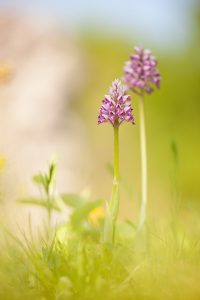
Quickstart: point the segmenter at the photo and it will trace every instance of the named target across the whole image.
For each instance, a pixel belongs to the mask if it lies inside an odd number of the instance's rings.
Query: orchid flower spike
[[[116,79],[112,82],[112,85],[109,90],[108,95],[105,95],[100,108],[98,118],[98,124],[106,123],[107,122],[111,123],[114,127],[121,125],[124,121],[130,122],[130,123],[134,124],[134,117],[132,111],[133,110],[131,106],[131,99],[130,95],[127,95],[126,92],[127,88],[123,85],[122,84],[120,80]]]
[[[149,94],[153,92],[153,87],[151,86],[155,85],[158,89],[160,86],[160,73],[156,68],[157,64],[157,60],[156,59],[152,54],[150,50],[138,47],[134,47],[135,53],[131,55],[130,56],[130,60],[125,63],[124,71],[125,73],[124,80],[128,87],[130,89],[137,94],[141,94],[145,93]]]

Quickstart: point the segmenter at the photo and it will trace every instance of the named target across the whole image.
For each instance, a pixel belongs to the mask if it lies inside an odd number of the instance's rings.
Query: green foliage
[[[53,211],[60,211],[63,204],[71,209],[70,216],[65,224],[56,228],[49,226],[49,234],[43,234],[43,229],[33,238],[31,224],[27,235],[23,231],[20,238],[4,230],[1,235],[0,270],[0,299],[17,300],[21,299],[58,300],[91,300],[95,299],[100,300],[147,300],[178,300],[198,300],[200,296],[199,282],[200,278],[200,241],[199,237],[200,227],[200,209],[195,208],[196,212],[196,219],[192,207],[185,223],[185,211],[183,207],[179,214],[172,214],[172,223],[171,218],[155,223],[148,221],[146,227],[139,231],[132,221],[118,222],[116,228],[116,239],[115,244],[102,243],[103,218],[99,218],[99,211],[104,203],[102,199],[92,200],[85,195],[65,194],[55,197],[50,187],[55,178],[54,168],[51,163],[48,173],[35,177],[36,184],[43,188],[44,198],[34,198],[22,199],[20,203],[35,205]],[[177,156],[177,147],[173,145],[172,152]],[[51,202],[49,207],[48,196]]]
[[[89,216],[92,211],[99,207],[103,206],[104,202],[102,199],[92,200],[84,195],[72,194],[66,194],[56,195],[56,197],[52,191],[52,187],[54,189],[56,178],[56,171],[57,167],[56,164],[53,160],[49,166],[47,173],[40,173],[32,177],[37,186],[42,187],[43,197],[39,198],[35,198],[31,197],[23,199],[17,200],[21,204],[32,205],[37,206],[46,210],[48,214],[49,227],[51,227],[51,217],[53,211],[59,212],[63,211],[61,210],[62,204],[66,205],[66,206],[71,208],[71,212],[69,220],[70,226],[74,229],[72,230],[77,230],[82,231],[85,226],[89,228]]]
[[[82,205],[75,210],[74,211],[71,215],[70,220],[71,220],[71,224],[74,228],[78,228],[81,224],[81,223],[85,221],[91,212],[96,208],[103,205],[103,200],[95,200],[97,201],[92,201],[88,202],[83,205]]]
[[[47,173],[40,173],[36,175],[33,176],[33,180],[36,184],[37,185],[42,187],[47,195],[49,195],[50,191],[50,188],[54,185],[55,181],[56,172],[57,168],[56,162],[54,161],[52,161],[49,166],[48,171]]]
[[[48,209],[52,210],[56,210],[58,212],[62,211],[61,210],[59,206],[55,203],[49,203],[48,205],[48,203],[43,200],[45,199],[32,198],[28,198],[26,199],[22,199],[18,201],[19,203],[23,204],[34,205],[42,207],[48,210]]]
[[[73,194],[62,194],[61,197],[65,204],[73,208],[77,208],[83,205],[85,201],[84,202],[84,198],[79,195]]]
[[[25,204],[32,205],[44,208],[47,211],[48,215],[48,219],[49,227],[51,224],[51,220],[52,212],[55,211],[60,212],[61,210],[58,203],[59,201],[59,197],[54,196],[54,188],[56,176],[56,172],[57,168],[56,161],[52,160],[46,173],[40,173],[33,176],[33,181],[38,187],[42,189],[42,196],[39,198],[32,198],[19,199],[18,202],[22,204]]]
[[[1,282],[0,299],[41,299],[52,300],[56,299],[71,300],[88,300],[92,299],[117,300],[130,300],[134,299],[143,300],[149,299],[162,300],[169,299],[178,300],[199,299],[200,291],[199,285],[200,273],[200,259],[199,255],[200,247],[199,232],[200,224],[186,233],[184,223],[177,227],[177,236],[175,237],[168,224],[150,224],[143,233],[138,233],[129,224],[122,222],[117,225],[118,237],[115,245],[102,244],[99,239],[95,239],[91,233],[83,234],[65,226],[66,236],[62,243],[57,237],[57,229],[52,237],[48,239],[41,237],[38,241],[29,239],[24,235],[24,239],[7,238],[7,242],[0,254],[0,278]],[[194,226],[195,220],[190,226]]]
[[[71,212],[68,222],[60,227],[51,229],[51,234],[44,236],[40,231],[34,239],[31,227],[28,236],[22,231],[22,237],[18,238],[7,232],[3,231],[5,242],[1,243],[0,262],[0,279],[1,283],[0,292],[0,299],[16,300],[20,299],[59,300],[91,300],[95,299],[100,300],[144,300],[148,299],[157,300],[178,300],[199,299],[200,295],[199,281],[200,277],[200,241],[199,237],[200,225],[199,219],[200,209],[197,213],[196,219],[194,219],[194,211],[191,211],[191,219],[186,225],[183,217],[179,214],[173,220],[173,227],[170,220],[164,220],[160,223],[156,222],[155,224],[148,222],[148,226],[141,231],[138,230],[131,220],[117,223],[115,245],[101,243],[102,222],[95,223],[89,222],[89,216],[103,205],[103,199],[92,201],[84,195],[62,194],[58,199],[71,208]],[[38,205],[47,208],[44,199],[31,198],[22,200],[21,203]],[[44,186],[44,175],[37,178],[37,184],[42,185],[46,193],[48,186]],[[51,209],[59,210],[53,201]]]
[[[155,167],[150,170],[151,190],[161,189],[162,195],[158,194],[159,200],[150,197],[150,201],[158,206],[156,212],[150,207],[150,216],[143,231],[139,232],[131,219],[117,223],[117,233],[115,245],[106,245],[101,243],[102,219],[95,223],[91,222],[89,218],[95,209],[102,206],[102,200],[92,201],[82,195],[69,194],[57,196],[54,192],[56,169],[56,164],[52,163],[47,172],[34,176],[34,182],[43,193],[37,198],[20,199],[21,204],[34,205],[46,209],[50,217],[54,210],[60,211],[63,205],[67,205],[71,210],[68,222],[57,228],[51,228],[51,234],[43,236],[40,231],[34,240],[30,231],[28,237],[24,234],[19,238],[13,235],[0,231],[0,299],[11,300],[35,299],[42,300],[149,300],[200,300],[200,234],[200,209],[198,203],[190,201],[179,204],[182,199],[178,180],[180,157],[176,141],[171,143],[171,152],[173,159],[172,182],[172,193],[169,201],[169,195],[163,191],[163,187],[157,179],[163,176],[163,169],[170,163],[167,157],[172,134],[177,138],[180,149],[181,158],[184,163],[182,167],[183,191],[186,198],[190,185],[192,190],[197,187],[194,193],[196,198],[199,194],[199,166],[196,155],[199,151],[199,103],[198,99],[199,81],[193,79],[199,76],[199,68],[196,62],[198,52],[193,48],[194,56],[189,55],[172,58],[162,59],[160,65],[163,71],[164,82],[158,102],[156,93],[150,101],[146,101],[147,106],[147,116],[150,157],[150,163]],[[98,103],[94,101],[94,92],[97,99],[97,92],[100,99],[106,86],[114,76],[117,68],[120,75],[122,63],[129,53],[128,48],[120,41],[103,42],[94,39],[88,43],[90,54],[96,63],[94,73],[98,74],[99,78],[92,75],[92,82],[89,93],[83,97],[92,101],[82,101],[91,136],[97,149],[105,160],[109,160],[107,148],[102,146],[97,129],[89,125],[95,122],[97,107]],[[126,183],[126,174],[130,174],[130,164],[125,161],[137,148],[132,132],[128,134],[124,132],[122,136],[125,152],[121,149],[124,160],[124,175],[121,179]],[[104,132],[104,145],[110,140],[110,133]],[[138,174],[136,159],[133,164],[136,178]],[[159,217],[164,210],[171,211],[163,217]],[[106,193],[107,180],[102,181]],[[190,106],[182,104],[190,99]],[[113,173],[113,166],[108,165],[108,169]],[[101,181],[99,177],[98,186],[101,190]],[[98,80],[104,76],[105,81]],[[105,73],[105,65],[109,72]],[[122,193],[122,201],[125,202]],[[170,210],[167,203],[170,202]],[[159,167],[156,172],[155,166]],[[183,72],[184,67],[187,72]]]

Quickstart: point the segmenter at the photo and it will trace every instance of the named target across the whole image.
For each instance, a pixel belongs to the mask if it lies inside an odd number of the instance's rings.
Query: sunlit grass
[[[198,165],[196,158],[200,144],[197,138],[197,118],[191,119],[198,113],[197,94],[197,84],[191,77],[182,79],[180,66],[184,63],[190,75],[199,74],[196,66],[184,61],[184,56],[177,61],[172,58],[160,60],[165,80],[161,92],[147,104],[148,141],[149,145],[150,189],[159,193],[154,200],[152,191],[149,196],[148,218],[142,230],[137,229],[137,212],[132,211],[116,224],[116,240],[114,245],[102,243],[103,224],[105,215],[104,208],[105,199],[101,199],[102,195],[108,194],[109,181],[102,174],[95,177],[99,193],[93,198],[83,195],[66,194],[54,195],[55,163],[51,164],[49,170],[34,177],[34,182],[43,192],[36,198],[20,199],[21,205],[35,205],[46,212],[46,218],[41,221],[40,229],[33,228],[30,218],[29,227],[25,232],[19,228],[20,232],[17,236],[2,225],[0,235],[1,239],[0,264],[0,299],[14,299],[69,300],[73,299],[82,300],[98,299],[141,300],[179,300],[200,300],[200,208],[196,201],[188,201],[188,195],[198,181]],[[80,110],[87,121],[88,129],[97,154],[105,161],[110,160],[109,151],[105,146],[110,139],[110,132],[102,128],[103,146],[97,127],[90,125],[96,122],[97,110],[99,102],[93,99],[101,99],[104,89],[117,72],[121,73],[122,63],[129,53],[121,42],[112,43],[93,40],[88,43],[91,62],[94,63],[92,73],[100,76],[92,76],[88,91],[84,95]],[[122,190],[121,197],[122,207],[126,206],[125,198],[137,202],[140,196],[137,192],[138,174],[137,156],[132,158],[132,166],[127,162],[133,153],[138,154],[136,141],[138,135],[128,129],[128,134],[122,129],[123,133],[120,137],[125,146],[120,152],[123,158],[121,182]],[[54,226],[52,220],[53,211],[61,212],[63,206],[69,207],[71,211],[70,217],[59,226]],[[171,191],[166,194],[166,187],[159,183],[168,177]],[[185,130],[189,133],[190,140],[195,141],[194,146],[185,141]],[[192,104],[186,107],[180,105],[190,96]],[[3,171],[5,162],[0,157],[0,172]],[[190,124],[184,117],[189,109],[190,115]],[[171,140],[178,140],[181,155],[179,156],[176,143]],[[187,79],[187,90],[182,88]],[[106,169],[102,166],[103,171],[108,177]],[[112,172],[113,167],[109,163],[109,168]],[[164,179],[157,181],[164,174]],[[168,164],[171,168],[169,174]],[[131,177],[128,182],[126,177]],[[199,195],[197,190],[195,196]]]
[[[72,211],[68,221],[56,227],[52,226],[49,217],[48,198],[37,200],[48,204],[41,205],[35,198],[23,202],[27,204],[38,205],[47,212],[44,223],[39,230],[35,232],[30,219],[29,228],[26,233],[21,229],[20,235],[16,236],[3,227],[1,231],[0,274],[1,287],[0,292],[0,299],[95,299],[175,299],[199,299],[200,295],[200,241],[199,234],[200,228],[199,211],[194,211],[195,208],[180,207],[173,210],[167,218],[154,222],[148,220],[146,226],[139,232],[131,220],[117,222],[115,245],[102,243],[103,220],[104,214],[102,207],[102,200],[91,201],[91,199],[81,195],[60,195],[59,199],[50,194],[56,206],[49,206],[57,211],[60,201],[71,207]],[[47,179],[52,172],[52,163],[48,172],[43,174]],[[45,182],[37,180],[38,184],[48,189]],[[177,199],[173,200],[175,209]],[[51,179],[48,184],[52,184]]]
[[[52,237],[47,240],[41,237],[36,242],[25,236],[17,240],[12,237],[7,237],[7,243],[1,246],[0,260],[1,264],[1,285],[0,294],[2,299],[32,299],[36,298],[41,299],[94,299],[94,295],[98,299],[199,299],[200,291],[199,283],[200,275],[200,257],[199,253],[200,249],[199,229],[200,224],[193,224],[193,231],[186,231],[186,225],[176,227],[176,235],[169,222],[165,224],[148,225],[142,235],[138,235],[133,226],[128,223],[118,224],[118,239],[115,246],[104,245],[100,241],[100,234],[96,227],[94,229],[86,219],[79,230],[73,230],[70,224],[63,227],[64,234],[59,235],[59,230],[52,232]]]

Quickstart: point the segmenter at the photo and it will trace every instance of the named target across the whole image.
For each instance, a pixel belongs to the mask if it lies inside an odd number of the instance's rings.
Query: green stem
[[[109,204],[107,204],[107,212],[105,221],[104,234],[104,241],[110,243],[114,243],[115,237],[115,230],[116,222],[118,214],[119,206],[119,126],[114,126],[114,177],[112,191],[111,200]]]
[[[119,126],[115,126],[117,127],[114,127],[114,177],[118,183],[119,181]]]
[[[140,128],[140,138],[141,158],[141,186],[142,198],[140,211],[139,224],[139,230],[144,224],[146,219],[147,199],[147,160],[146,141],[146,134],[145,123],[144,104],[144,98],[142,94],[139,98],[139,108]]]
[[[48,229],[50,233],[51,227],[51,198],[50,193],[48,188],[47,195],[47,203],[48,207],[47,211],[48,215]]]
[[[115,205],[115,196],[114,198],[117,188],[118,190],[119,182],[119,136],[118,131],[119,133],[119,128],[120,127],[116,126],[114,128],[114,173],[113,188],[111,200],[111,207],[114,207]]]

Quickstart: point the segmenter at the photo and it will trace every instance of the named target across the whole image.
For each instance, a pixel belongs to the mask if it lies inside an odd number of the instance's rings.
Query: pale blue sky
[[[94,27],[118,34],[124,35],[130,38],[135,37],[140,43],[147,42],[161,48],[169,47],[173,48],[178,46],[180,47],[187,43],[191,37],[191,33],[194,25],[193,18],[193,9],[200,1],[198,0],[111,0],[51,0],[0,0],[0,6],[18,7],[18,9],[29,10],[33,13],[37,13],[49,15],[59,21],[63,23],[69,24],[72,30],[79,30],[82,26]]]

